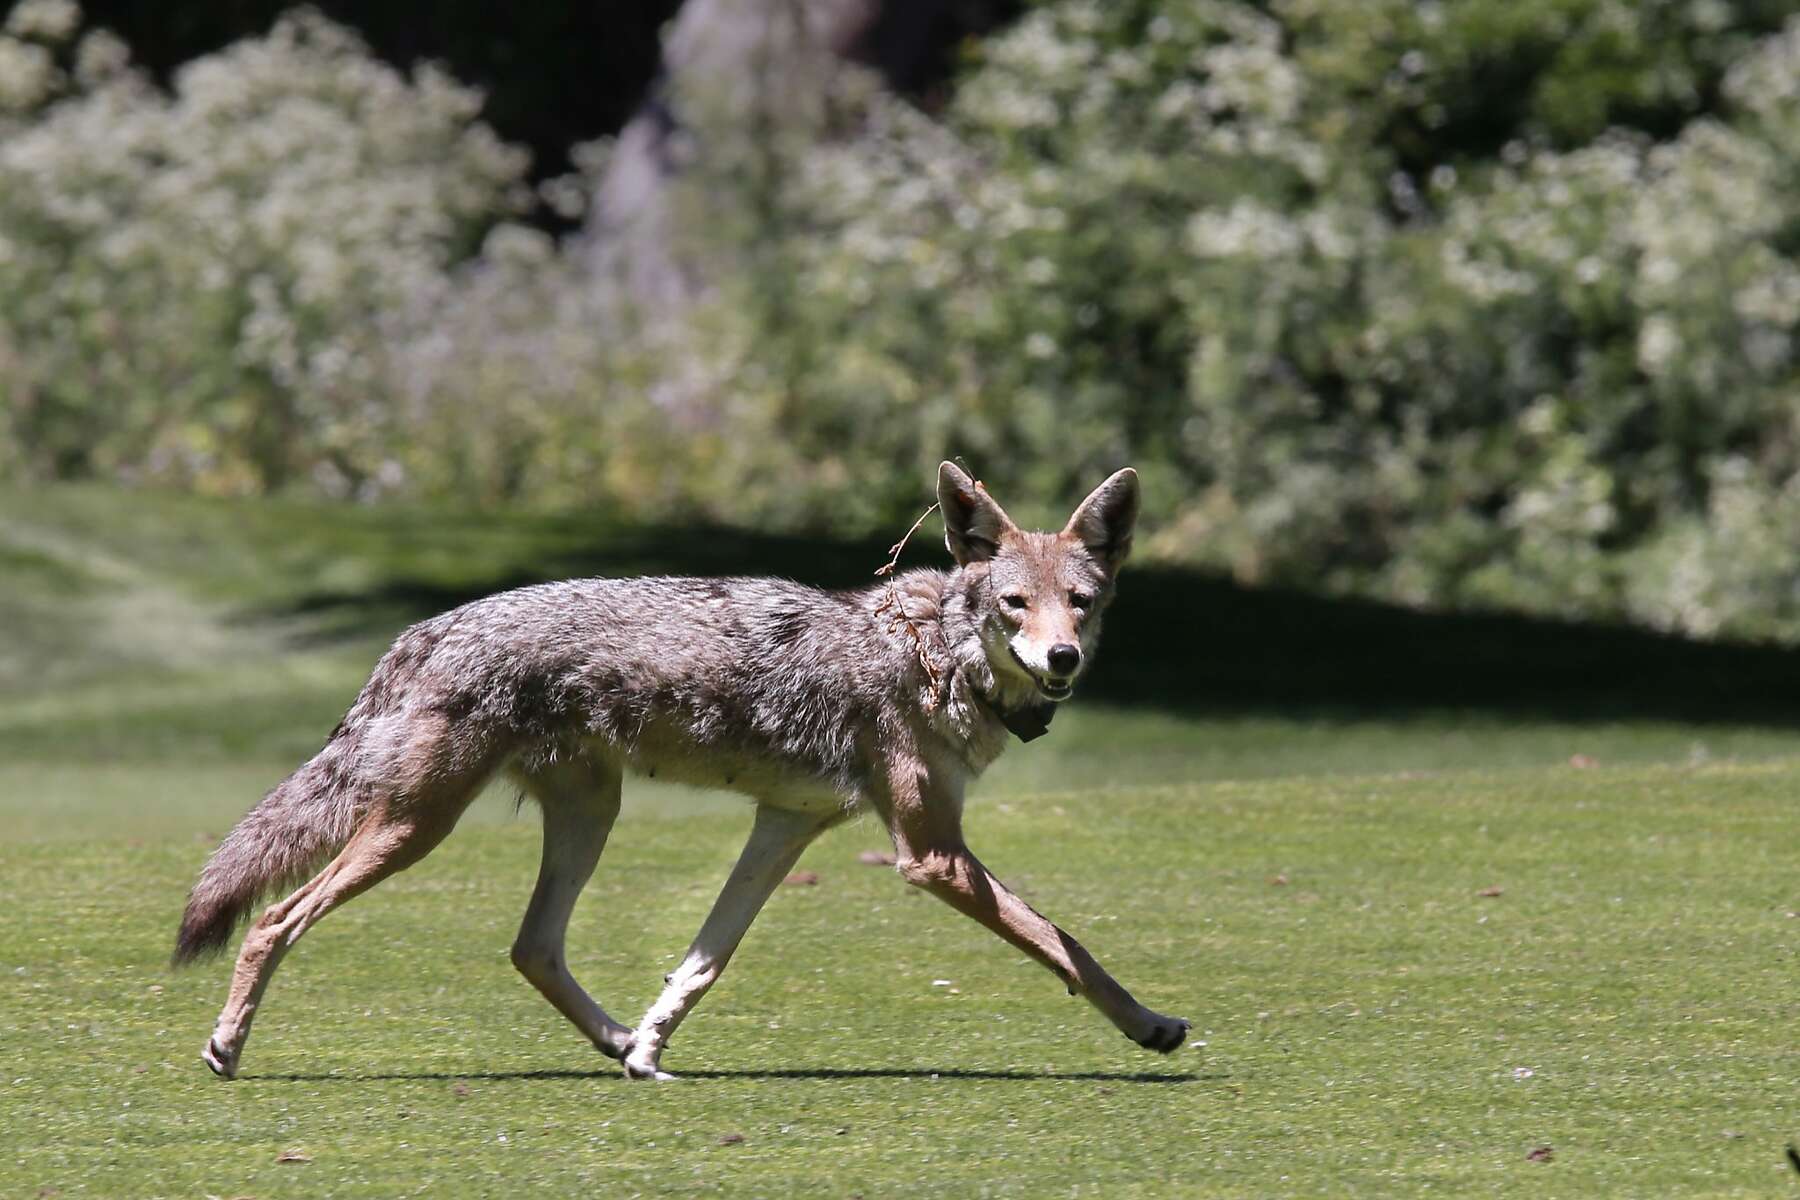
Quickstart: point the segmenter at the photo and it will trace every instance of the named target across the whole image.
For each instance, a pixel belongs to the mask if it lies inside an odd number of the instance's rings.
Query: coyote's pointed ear
[[[1133,529],[1139,508],[1139,491],[1137,474],[1132,468],[1124,468],[1113,474],[1090,494],[1078,507],[1063,531],[1079,539],[1108,573],[1116,573],[1130,553]]]
[[[940,465],[937,488],[938,500],[944,516],[947,548],[958,565],[990,559],[996,552],[1003,534],[1016,528],[1011,519],[977,482],[955,464],[946,461]]]

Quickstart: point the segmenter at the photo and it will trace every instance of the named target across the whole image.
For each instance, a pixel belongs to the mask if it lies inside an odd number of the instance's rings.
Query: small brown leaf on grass
[[[1504,889],[1497,885],[1492,885],[1479,890],[1476,894],[1481,897],[1488,898],[1495,898],[1504,894]]]
[[[1542,1145],[1532,1150],[1525,1156],[1527,1161],[1536,1162],[1549,1162],[1553,1160],[1554,1154],[1553,1148],[1548,1145]]]
[[[298,1149],[288,1149],[281,1152],[274,1161],[278,1163],[308,1163],[313,1161],[311,1156]]]
[[[1577,769],[1588,769],[1597,766],[1597,760],[1585,754],[1578,753],[1572,755],[1568,761],[1571,767]]]
[[[808,871],[800,871],[789,874],[784,878],[783,883],[789,886],[814,886],[818,884],[820,878],[816,872]]]
[[[470,1094],[470,1090],[466,1083],[458,1082],[451,1088],[453,1095],[460,1097],[466,1097]]]
[[[740,1133],[729,1133],[722,1136],[718,1139],[718,1144],[722,1146],[727,1145],[739,1144],[745,1141],[744,1135]]]
[[[879,851],[863,851],[858,854],[858,860],[861,864],[876,866],[890,866],[896,864],[896,859],[893,854]]]
[[[1284,873],[1278,873],[1267,877],[1267,883],[1271,886],[1286,886],[1289,882],[1289,877]]]

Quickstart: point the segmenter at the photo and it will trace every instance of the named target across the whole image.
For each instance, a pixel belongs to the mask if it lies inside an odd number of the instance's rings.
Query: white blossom
[[[53,43],[63,42],[79,27],[82,15],[79,5],[73,0],[18,0],[8,15],[3,28],[4,33],[17,38],[31,38]]]

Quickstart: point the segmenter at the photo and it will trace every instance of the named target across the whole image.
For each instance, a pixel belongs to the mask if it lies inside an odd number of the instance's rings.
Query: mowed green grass
[[[113,1195],[670,1194],[786,1195],[1609,1194],[1765,1194],[1789,1186],[1781,1147],[1800,1132],[1794,796],[1800,768],[1765,766],[1465,772],[1419,778],[1301,779],[1038,794],[972,808],[971,840],[1006,879],[1078,934],[1146,1002],[1193,1019],[1195,1043],[1164,1059],[1139,1050],[988,934],[855,856],[882,839],[867,823],[827,837],[802,862],[820,880],[779,892],[726,976],[681,1032],[664,1061],[686,1080],[651,1086],[623,1081],[511,972],[504,953],[536,868],[537,840],[529,821],[465,828],[423,865],[332,916],[284,964],[235,1083],[215,1082],[195,1058],[224,992],[224,963],[172,975],[161,966],[183,892],[208,847],[191,835],[11,843],[0,854],[8,1147],[0,1192]],[[639,1012],[698,923],[746,825],[742,813],[639,814],[626,818],[573,923],[571,965],[614,1012]]]
[[[886,844],[869,820],[831,833],[800,864],[819,881],[782,888],[664,1058],[677,1084],[627,1083],[513,972],[505,955],[537,870],[537,821],[492,793],[435,856],[328,918],[287,958],[233,1083],[214,1081],[196,1057],[225,993],[227,962],[172,974],[164,964],[186,889],[219,834],[327,731],[405,611],[383,608],[392,580],[506,578],[576,537],[566,521],[468,520],[275,505],[228,506],[77,490],[0,501],[0,612],[18,620],[0,642],[0,1129],[0,1196],[651,1195],[1771,1195],[1800,1186],[1782,1153],[1800,1127],[1800,839],[1794,833],[1800,762],[1782,730],[1603,719],[1568,723],[1463,712],[1379,716],[1189,716],[1075,703],[1042,742],[1015,748],[970,800],[969,839],[994,870],[1077,936],[1146,1004],[1194,1020],[1193,1041],[1169,1058],[1138,1050],[1018,953],[857,854]],[[571,927],[570,965],[617,1017],[635,1019],[695,931],[749,824],[735,799],[629,784],[627,810]],[[357,623],[278,604],[320,581],[368,600]]]

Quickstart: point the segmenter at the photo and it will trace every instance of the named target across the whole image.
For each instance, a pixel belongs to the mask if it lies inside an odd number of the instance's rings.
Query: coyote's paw
[[[653,1062],[635,1062],[628,1058],[623,1061],[624,1074],[629,1079],[636,1080],[673,1081],[677,1079],[676,1075],[663,1071]]]
[[[231,1080],[236,1077],[237,1067],[237,1056],[233,1053],[228,1053],[220,1046],[215,1038],[210,1038],[201,1055],[202,1060],[211,1071],[218,1077],[225,1080]]]
[[[1184,1019],[1157,1016],[1144,1036],[1131,1039],[1144,1048],[1167,1054],[1182,1045],[1191,1027],[1190,1022]]]

